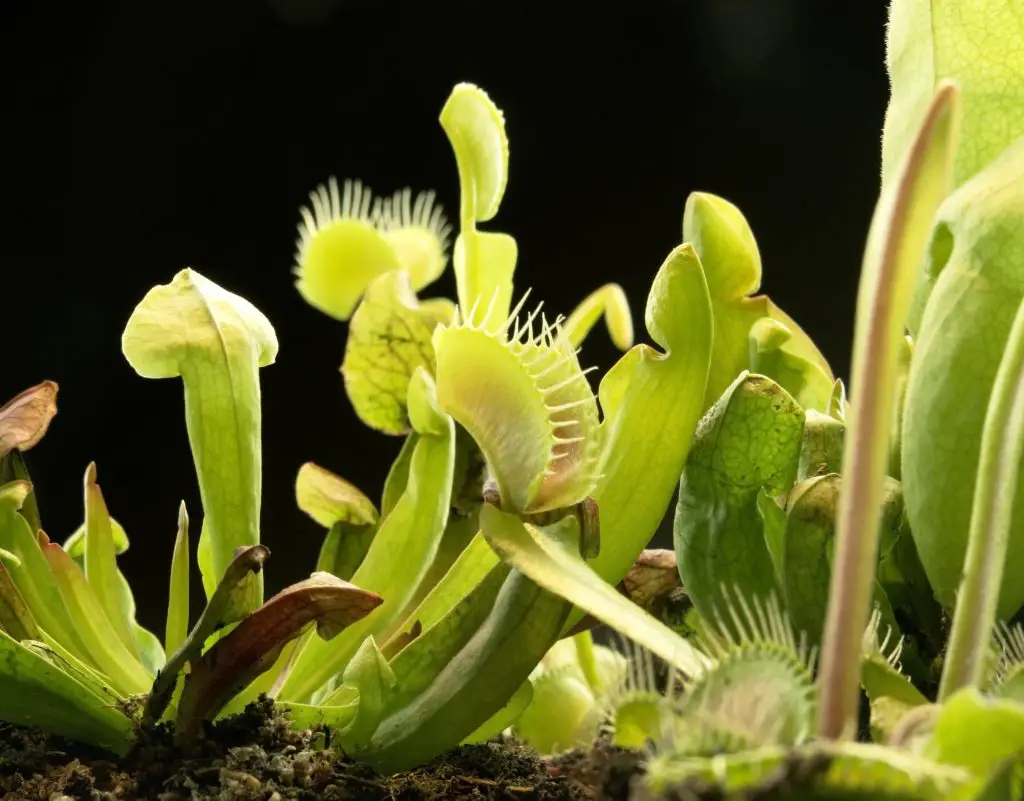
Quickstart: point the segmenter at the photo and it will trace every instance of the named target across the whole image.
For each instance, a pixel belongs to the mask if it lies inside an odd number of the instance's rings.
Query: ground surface
[[[510,743],[495,743],[461,748],[417,771],[382,778],[369,768],[340,758],[318,746],[317,735],[291,730],[283,720],[275,717],[269,705],[253,705],[242,715],[217,726],[187,752],[173,747],[169,734],[161,729],[145,733],[138,749],[126,759],[114,761],[108,755],[30,731],[0,724],[0,800],[5,801],[126,801],[284,801],[288,799],[338,801],[431,801],[443,799],[512,799],[519,801],[581,801],[585,799],[628,799],[630,778],[637,772],[637,757],[600,745],[590,752],[567,755],[555,762],[546,762],[529,750]]]

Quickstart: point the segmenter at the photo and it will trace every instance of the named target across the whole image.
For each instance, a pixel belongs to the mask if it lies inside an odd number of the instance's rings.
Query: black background
[[[180,381],[139,379],[119,354],[122,326],[146,290],[188,265],[256,304],[274,323],[281,344],[278,363],[264,370],[264,540],[274,552],[266,573],[270,591],[309,574],[322,534],[293,504],[293,480],[300,463],[313,460],[356,482],[375,499],[400,442],[362,428],[350,410],[339,374],[346,328],[303,304],[291,281],[295,228],[306,194],[330,175],[361,178],[377,192],[435,187],[447,211],[457,210],[457,173],[437,115],[453,83],[466,79],[483,86],[505,113],[511,146],[510,183],[501,211],[489,228],[513,233],[521,246],[516,286],[564,313],[593,288],[613,279],[624,286],[639,319],[652,275],[680,235],[681,210],[689,191],[712,191],[740,205],[757,235],[765,267],[764,288],[815,338],[839,375],[846,375],[861,249],[878,187],[880,133],[886,99],[883,1],[709,0],[515,3],[153,0],[115,3],[31,4],[6,12],[5,51],[16,56],[3,84],[11,96],[4,116],[6,220],[3,257],[4,349],[0,401],[47,377],[60,383],[59,412],[49,435],[29,456],[48,534],[62,541],[81,521],[81,477],[93,459],[109,505],[133,541],[122,562],[136,590],[142,622],[161,631],[176,507],[186,499],[198,533],[199,501],[185,432]],[[583,361],[608,367],[616,356],[599,329],[585,348]],[[431,290],[451,295],[455,285],[450,272]]]

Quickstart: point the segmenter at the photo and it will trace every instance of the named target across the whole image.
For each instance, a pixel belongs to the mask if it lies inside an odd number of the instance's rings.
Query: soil
[[[138,747],[123,759],[36,731],[0,724],[0,800],[5,801],[239,801],[274,801],[323,799],[327,801],[424,801],[470,799],[506,799],[512,801],[615,801],[628,799],[631,779],[640,772],[640,756],[600,742],[590,751],[569,753],[555,760],[545,760],[516,742],[502,741],[458,748],[420,769],[385,777],[324,747],[325,732],[293,730],[267,700],[251,705],[243,714],[212,726],[194,745],[184,749],[173,746],[171,732],[161,726],[140,732]]]

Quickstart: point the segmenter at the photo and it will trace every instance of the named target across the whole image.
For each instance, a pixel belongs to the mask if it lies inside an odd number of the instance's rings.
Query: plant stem
[[[943,701],[959,689],[978,686],[983,677],[988,647],[996,617],[1022,460],[1024,456],[1024,301],[1018,309],[996,377],[986,413],[974,491],[964,575],[957,598],[949,647],[940,685],[939,702]]]
[[[602,692],[603,688],[598,672],[594,645],[591,631],[587,630],[574,635],[572,639],[575,645],[577,659],[584,677],[595,697]]]
[[[835,554],[830,583],[828,611],[822,644],[819,734],[833,740],[854,734],[860,682],[861,641],[868,619],[876,571],[883,486],[886,475],[903,329],[916,277],[928,243],[934,214],[948,190],[955,134],[958,91],[954,85],[945,81],[937,90],[902,166],[899,180],[880,196],[868,237],[858,297],[852,366],[853,400],[847,422],[846,446],[842,464],[843,482],[836,515]]]

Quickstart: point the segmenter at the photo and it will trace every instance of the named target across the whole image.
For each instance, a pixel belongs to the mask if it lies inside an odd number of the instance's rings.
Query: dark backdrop
[[[612,279],[623,284],[639,317],[653,273],[679,238],[683,203],[693,189],[720,193],[743,208],[757,234],[765,267],[764,288],[813,335],[839,374],[846,374],[861,248],[878,185],[879,137],[888,89],[883,66],[885,3],[781,0],[690,0],[516,3],[152,0],[126,3],[34,4],[6,13],[5,48],[18,55],[4,83],[14,92],[5,120],[5,194],[13,206],[3,235],[4,356],[0,392],[3,399],[47,377],[60,383],[59,413],[45,441],[28,455],[50,535],[61,540],[81,522],[81,476],[94,459],[108,503],[133,540],[123,563],[136,588],[143,623],[160,627],[176,508],[185,497],[197,524],[200,508],[184,427],[181,382],[139,379],[119,354],[124,321],[148,288],[189,265],[255,303],[274,322],[280,341],[279,362],[263,371],[265,471],[264,538],[273,552],[267,575],[271,591],[310,572],[321,534],[293,505],[293,477],[302,461],[313,460],[356,482],[374,499],[400,442],[362,428],[350,410],[339,374],[346,329],[302,303],[290,276],[298,209],[309,191],[332,174],[361,178],[378,192],[434,187],[448,211],[457,207],[457,174],[437,114],[453,83],[467,79],[484,87],[505,111],[511,145],[510,186],[493,228],[514,233],[522,251],[516,283],[565,313],[589,290]],[[587,342],[586,361],[608,367],[615,356],[600,330]],[[434,289],[453,292],[451,272]]]

